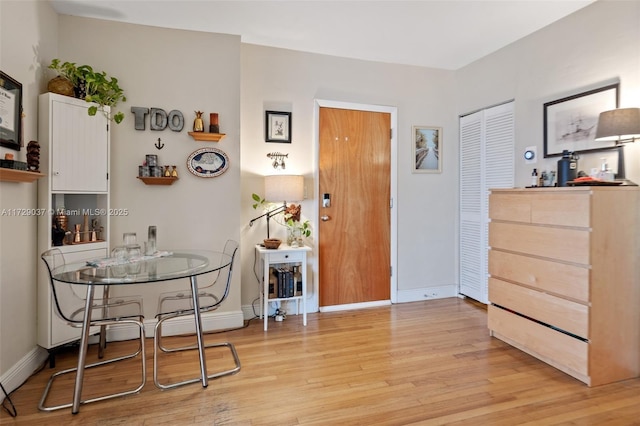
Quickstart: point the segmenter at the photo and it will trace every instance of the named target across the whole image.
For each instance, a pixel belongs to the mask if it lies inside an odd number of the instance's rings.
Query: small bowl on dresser
[[[277,249],[280,245],[282,241],[279,239],[264,239],[263,243],[264,243],[265,248],[270,249]]]

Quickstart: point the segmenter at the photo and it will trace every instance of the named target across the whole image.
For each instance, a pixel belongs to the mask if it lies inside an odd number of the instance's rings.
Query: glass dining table
[[[86,315],[92,305],[96,286],[122,286],[146,284],[178,279],[189,278],[195,311],[194,317],[201,374],[202,387],[208,387],[208,381],[202,325],[197,287],[197,277],[224,268],[232,262],[232,257],[222,252],[199,250],[178,250],[157,253],[151,256],[143,256],[124,263],[111,258],[71,263],[56,268],[51,272],[54,280],[71,284],[86,286],[85,313],[83,320],[72,408],[72,413],[78,413],[81,402],[82,385],[90,331],[90,318]]]

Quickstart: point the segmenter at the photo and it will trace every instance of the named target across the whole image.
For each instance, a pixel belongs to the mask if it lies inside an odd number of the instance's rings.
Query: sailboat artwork
[[[607,86],[553,101],[544,104],[544,157],[559,156],[566,150],[577,153],[581,152],[601,150],[614,147],[611,142],[595,141],[595,137],[599,114],[603,111],[614,109],[618,107],[618,96],[619,82]]]
[[[598,115],[584,117],[578,113],[577,115],[573,115],[567,120],[558,120],[557,124],[558,126],[557,133],[559,142],[576,142],[593,140],[597,123],[597,119]]]
[[[414,172],[437,173],[441,172],[441,147],[442,129],[438,127],[428,127],[414,126],[413,130],[414,140],[414,157],[415,161]]]

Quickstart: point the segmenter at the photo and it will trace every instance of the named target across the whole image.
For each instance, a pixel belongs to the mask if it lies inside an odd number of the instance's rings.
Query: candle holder
[[[219,133],[220,129],[219,131],[218,114],[216,113],[210,113],[210,121],[209,132],[212,133]]]

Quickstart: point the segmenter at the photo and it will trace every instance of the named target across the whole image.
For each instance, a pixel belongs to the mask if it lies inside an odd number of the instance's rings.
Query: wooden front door
[[[319,303],[321,307],[386,300],[390,300],[390,205],[391,119],[389,113],[321,107],[319,114],[319,277]]]

